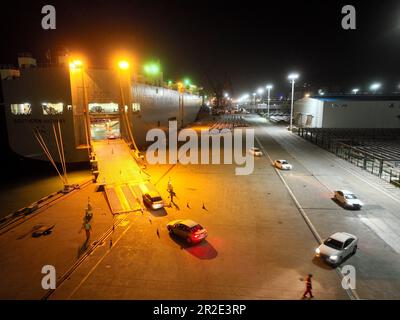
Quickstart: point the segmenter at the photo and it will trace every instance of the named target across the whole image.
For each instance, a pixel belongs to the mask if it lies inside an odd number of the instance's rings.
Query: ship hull
[[[90,155],[90,144],[92,120],[97,117],[85,113],[85,104],[112,102],[118,105],[118,110],[111,116],[120,122],[120,137],[130,140],[129,130],[131,132],[136,144],[140,149],[144,149],[148,144],[146,137],[147,132],[153,128],[159,128],[167,130],[169,121],[177,121],[179,127],[184,127],[195,120],[200,109],[202,101],[201,97],[193,94],[179,92],[168,88],[130,81],[126,89],[118,86],[117,75],[110,70],[89,70],[83,75],[71,75],[67,68],[57,68],[45,69],[35,68],[22,71],[19,79],[7,80],[2,82],[8,139],[11,149],[20,156],[37,160],[50,161],[48,153],[54,162],[61,162],[60,149],[61,139],[66,163],[88,162]],[[59,102],[63,104],[63,111],[58,114],[44,115],[42,106],[45,101],[54,103]],[[15,114],[11,105],[28,103],[32,106],[29,114]],[[38,134],[48,149],[47,155],[38,141]],[[125,96],[125,101],[121,101],[121,95]],[[130,130],[126,129],[129,122]],[[56,135],[59,139],[58,144]],[[132,105],[136,106],[135,110]]]

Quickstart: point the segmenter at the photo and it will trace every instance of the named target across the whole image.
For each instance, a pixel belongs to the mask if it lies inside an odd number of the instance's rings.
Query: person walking
[[[173,197],[176,196],[175,192],[173,190],[172,182],[170,176],[169,178],[167,187],[167,191],[169,194],[170,198],[170,202],[169,207],[171,207],[174,202]]]
[[[87,244],[90,239],[91,231],[92,228],[90,223],[93,217],[93,211],[92,207],[90,203],[90,199],[88,197],[88,203],[87,207],[85,211],[85,216],[84,214],[82,226],[80,230],[84,229],[86,234],[86,239],[85,244]]]
[[[312,298],[314,297],[312,293],[312,282],[311,277],[312,279],[312,274],[308,274],[308,275],[305,280],[306,288],[306,289],[303,295],[303,298],[307,298],[306,297],[308,293],[310,296],[310,298]]]
[[[91,225],[89,221],[88,221],[84,223],[84,227],[86,234],[86,243],[88,243],[90,239],[91,231],[92,227],[91,229]]]

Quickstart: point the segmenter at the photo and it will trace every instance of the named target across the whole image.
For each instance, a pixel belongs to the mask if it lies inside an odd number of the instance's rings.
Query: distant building
[[[318,96],[306,97],[296,101],[294,105],[293,115],[294,119],[294,124],[300,127],[329,128],[400,128],[400,96],[366,95],[342,95],[340,96]]]

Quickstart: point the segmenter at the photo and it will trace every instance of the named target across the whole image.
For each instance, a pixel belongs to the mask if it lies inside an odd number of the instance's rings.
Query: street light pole
[[[294,88],[295,80],[300,76],[297,74],[290,74],[288,77],[291,82],[292,86],[291,95],[291,106],[290,119],[290,123],[289,130],[292,131],[293,125],[293,116],[294,98]]]
[[[267,92],[267,109],[268,119],[270,116],[270,91],[273,87],[272,85],[268,85],[266,86]]]

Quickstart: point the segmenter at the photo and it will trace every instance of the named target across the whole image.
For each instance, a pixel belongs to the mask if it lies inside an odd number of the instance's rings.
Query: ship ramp
[[[150,179],[150,177],[140,166],[136,161],[134,155],[134,151],[130,149],[124,140],[118,139],[113,140],[93,141],[93,147],[98,165],[99,175],[97,181],[104,186],[104,189],[108,203],[113,214],[117,214],[143,210],[142,195],[143,186],[147,184]]]

